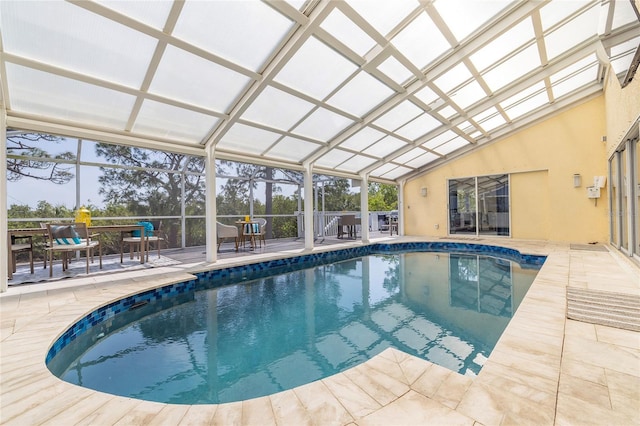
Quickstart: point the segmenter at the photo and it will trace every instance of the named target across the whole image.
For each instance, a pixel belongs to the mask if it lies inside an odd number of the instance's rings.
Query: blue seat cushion
[[[51,233],[56,243],[68,245],[79,244],[81,243],[81,239],[75,228],[75,225],[56,225],[51,227]]]
[[[154,227],[152,223],[150,222],[142,221],[144,222],[138,222],[137,225],[142,226],[144,226],[145,230],[145,236],[151,236],[153,235]],[[132,231],[132,236],[135,237],[140,237],[140,233],[141,234],[139,230],[136,230]]]
[[[253,233],[255,234],[260,232],[259,225],[258,223],[252,223],[250,224],[245,224],[244,229],[245,227],[244,232],[246,234],[251,234],[252,232],[251,227],[253,227]]]

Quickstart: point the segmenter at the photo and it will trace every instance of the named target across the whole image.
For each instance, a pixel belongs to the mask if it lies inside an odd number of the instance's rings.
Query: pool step
[[[636,331],[640,331],[640,297],[626,294],[606,292],[567,287],[567,318],[580,321]]]

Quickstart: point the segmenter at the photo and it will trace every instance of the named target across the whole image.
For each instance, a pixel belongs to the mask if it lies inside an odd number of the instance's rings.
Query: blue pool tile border
[[[85,333],[88,329],[106,321],[121,313],[129,310],[141,304],[168,298],[195,291],[196,283],[196,279],[173,284],[154,289],[151,289],[110,303],[101,307],[90,313],[78,321],[65,331],[54,343],[48,352],[45,361],[47,364],[52,359],[65,347],[79,336]]]
[[[212,288],[211,283],[225,285],[231,280],[249,279],[273,270],[283,269],[294,270],[375,254],[383,254],[405,252],[441,252],[492,255],[517,262],[524,268],[538,268],[546,261],[546,256],[523,254],[517,250],[504,247],[481,244],[450,242],[405,242],[401,243],[379,243],[330,251],[306,254],[302,255],[195,273],[196,278],[186,281],[148,290],[105,305],[88,314],[70,327],[57,339],[48,351],[45,362],[48,364],[61,350],[90,328],[110,319],[116,315],[134,308],[142,303],[155,301],[189,293],[201,288]]]
[[[248,264],[196,273],[199,282],[249,278],[255,274],[277,268],[287,268],[325,264],[347,259],[375,254],[424,251],[429,252],[443,252],[493,255],[517,262],[524,268],[538,268],[546,261],[546,256],[522,254],[517,250],[498,246],[478,244],[446,242],[408,242],[406,243],[380,243],[325,252],[305,254],[298,256]]]

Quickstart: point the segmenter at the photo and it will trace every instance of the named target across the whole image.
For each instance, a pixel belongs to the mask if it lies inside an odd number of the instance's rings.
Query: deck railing
[[[105,225],[127,223],[133,223],[144,220],[163,220],[163,229],[168,236],[167,241],[171,248],[198,246],[206,244],[205,215],[194,215],[192,216],[133,216],[111,217],[91,217],[92,224]],[[271,220],[273,229],[272,238],[304,238],[304,212],[296,212],[291,214],[259,215],[254,215],[255,218],[262,217]],[[339,217],[345,215],[354,215],[360,218],[360,212],[354,211],[328,212],[314,212],[314,238],[333,237],[338,235],[338,229]],[[56,221],[73,221],[74,218],[45,217],[33,218],[8,218],[9,228],[24,228],[39,227],[41,223]],[[389,212],[369,212],[369,231],[388,231]],[[218,221],[227,224],[232,224],[244,218],[244,214],[216,216]],[[115,251],[118,242],[114,241],[110,242]]]

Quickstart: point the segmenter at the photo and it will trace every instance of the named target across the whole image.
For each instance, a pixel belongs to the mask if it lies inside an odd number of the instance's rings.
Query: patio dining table
[[[143,264],[145,263],[145,259],[148,255],[147,251],[149,246],[148,241],[148,236],[144,225],[130,224],[125,224],[123,225],[103,225],[89,226],[88,229],[91,232],[99,233],[112,232],[125,232],[138,231],[141,236],[145,234],[145,238],[141,239],[141,245],[140,249],[141,255],[140,263]]]
[[[11,244],[12,236],[41,236],[46,239],[48,235],[47,228],[18,228],[16,229],[9,229],[7,237],[7,253],[8,261],[7,265],[11,265],[12,260],[11,255]],[[129,224],[124,224],[120,225],[102,225],[88,226],[87,228],[90,233],[121,232],[139,231],[141,235],[145,235],[145,228],[143,225]],[[141,255],[140,263],[144,265],[149,243],[146,243],[146,239],[142,239],[141,244]],[[13,279],[13,272],[11,266],[8,269],[8,279]]]

